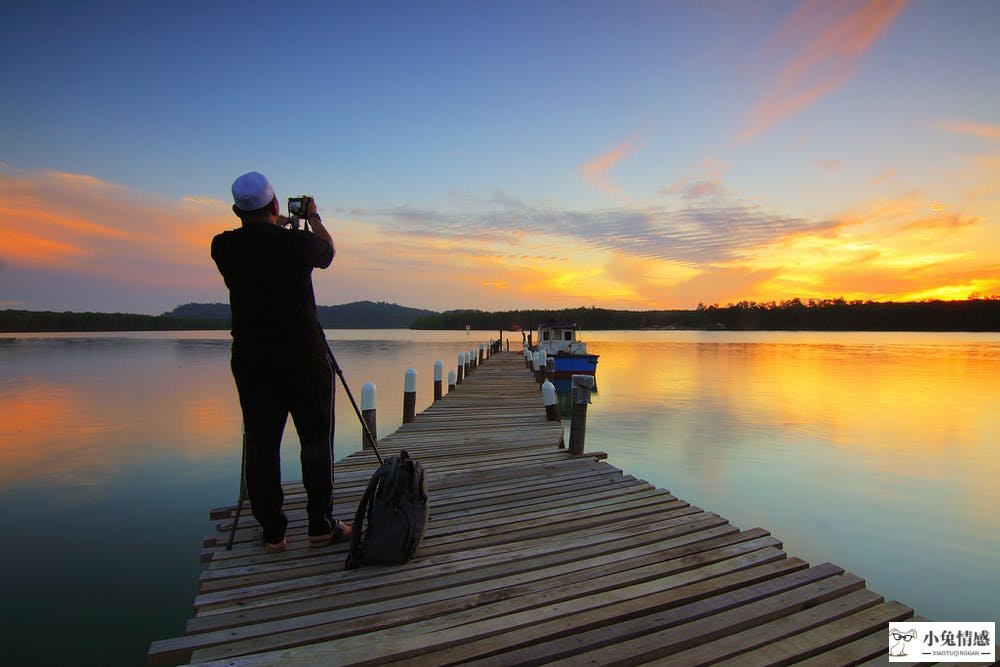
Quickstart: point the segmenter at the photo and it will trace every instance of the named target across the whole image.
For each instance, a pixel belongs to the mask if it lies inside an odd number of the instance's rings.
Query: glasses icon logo
[[[905,633],[893,628],[890,632],[890,644],[889,655],[895,657],[906,656],[906,644],[912,640],[917,636],[917,629],[912,629]]]

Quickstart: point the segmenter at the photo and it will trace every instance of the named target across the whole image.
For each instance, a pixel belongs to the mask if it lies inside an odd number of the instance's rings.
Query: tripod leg
[[[342,370],[337,362],[332,350],[327,342],[328,355],[333,369],[340,379],[342,384],[356,414],[362,426],[363,431],[371,444],[373,450],[380,465],[384,462],[377,448],[377,442],[374,436],[371,432],[353,395],[347,383]]]
[[[246,496],[246,481],[245,476],[246,454],[246,437],[244,428],[242,447],[241,464],[240,485],[238,497],[237,511],[232,524],[226,547],[227,552],[231,550],[234,540],[235,534]]]

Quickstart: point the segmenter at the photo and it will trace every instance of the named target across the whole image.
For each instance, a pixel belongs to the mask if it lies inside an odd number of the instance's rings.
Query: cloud
[[[660,190],[657,194],[664,195],[676,194],[687,200],[700,200],[718,197],[725,194],[725,187],[720,179],[702,179],[692,181],[688,179],[683,179],[673,185]]]
[[[685,197],[697,192],[712,193],[710,198],[692,198],[678,208],[660,204],[625,207],[612,207],[589,211],[558,209],[548,204],[524,202],[509,195],[495,195],[481,201],[482,207],[461,212],[423,209],[402,206],[373,211],[371,220],[384,228],[414,238],[452,240],[459,242],[491,242],[509,235],[515,239],[528,235],[535,239],[544,239],[555,248],[570,243],[600,251],[624,252],[631,256],[655,260],[694,263],[729,261],[742,256],[748,248],[796,235],[822,233],[840,225],[837,221],[807,219],[779,214],[735,198],[717,183],[707,187],[697,183],[682,189]]]
[[[627,196],[618,184],[610,182],[606,173],[618,164],[629,155],[636,153],[640,149],[635,147],[633,139],[628,139],[613,149],[579,166],[580,175],[587,183],[600,190],[609,194],[618,199],[627,200]]]
[[[819,167],[828,171],[834,171],[838,170],[841,166],[841,162],[838,160],[818,160],[814,162]]]
[[[41,292],[79,295],[93,309],[102,298],[108,309],[126,308],[142,290],[161,296],[174,287],[181,293],[204,293],[219,281],[208,254],[211,236],[237,223],[226,202],[201,198],[167,200],[86,175],[47,171],[18,170],[7,166],[0,169],[0,260],[6,268],[2,300],[23,303],[39,302],[50,308],[71,307],[62,300],[47,300]],[[138,312],[148,312],[148,305]],[[115,302],[121,296],[122,306]]]
[[[785,52],[784,59],[764,93],[748,112],[740,139],[746,140],[759,136],[779,121],[801,111],[839,86],[857,70],[861,56],[885,33],[892,22],[907,4],[907,0],[876,0],[829,2],[822,0],[807,0],[775,31],[768,50]]]
[[[949,199],[946,208],[918,192],[893,200],[878,199],[830,219],[814,219],[767,208],[728,188],[717,169],[677,181],[653,201],[583,209],[559,207],[549,200],[527,201],[505,191],[449,193],[441,206],[398,205],[360,210],[345,205],[340,216],[326,216],[339,250],[332,270],[313,274],[318,303],[330,304],[366,299],[441,309],[488,305],[489,309],[589,305],[631,308],[691,307],[697,303],[844,296],[848,298],[898,298],[918,294],[957,294],[970,285],[986,295],[998,292],[1000,281],[991,259],[998,244],[994,195],[978,208]],[[207,253],[212,235],[236,225],[227,202],[191,197],[170,201],[86,176],[6,169],[0,170],[0,301],[10,307],[161,312],[185,301],[226,300],[226,291]],[[1000,167],[981,156],[971,156],[969,166],[991,165],[990,176]],[[964,276],[947,278],[961,268]],[[865,292],[864,275],[872,278]]]
[[[839,225],[826,234],[804,234],[757,247],[738,264],[743,266],[779,269],[774,277],[760,284],[758,292],[746,295],[752,300],[765,300],[789,298],[826,298],[842,296],[848,299],[909,300],[932,298],[963,299],[973,290],[992,295],[1000,286],[1000,277],[994,257],[999,237],[995,225],[986,224],[988,219],[972,212],[932,213],[936,204],[915,193],[899,199],[875,201],[839,216]]]
[[[950,132],[987,138],[992,139],[1000,139],[1000,126],[994,125],[982,124],[963,122],[953,122],[949,123],[941,123],[937,126],[943,130]]]
[[[961,213],[954,213],[949,215],[940,215],[913,220],[904,224],[899,228],[903,230],[934,229],[953,230],[966,227],[972,227],[982,223],[982,217],[965,215]]]

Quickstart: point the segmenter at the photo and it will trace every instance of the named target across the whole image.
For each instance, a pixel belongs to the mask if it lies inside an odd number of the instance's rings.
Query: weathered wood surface
[[[831,564],[810,565],[783,552],[781,543],[762,529],[740,530],[715,514],[695,507],[590,455],[575,458],[562,448],[563,425],[547,421],[538,390],[519,353],[500,353],[488,359],[459,386],[380,443],[384,456],[405,448],[426,468],[431,494],[431,519],[423,545],[409,565],[344,571],[345,544],[315,550],[306,545],[305,495],[299,483],[286,485],[289,548],[281,554],[266,554],[259,542],[259,529],[248,513],[242,517],[232,552],[222,548],[235,507],[213,510],[220,534],[205,540],[207,565],[184,636],[153,642],[148,658],[154,664],[272,665],[603,664],[850,664],[887,659],[887,622],[912,617],[913,610],[868,591],[862,579]],[[335,468],[335,513],[349,519],[377,462],[373,453],[363,450],[338,461]]]

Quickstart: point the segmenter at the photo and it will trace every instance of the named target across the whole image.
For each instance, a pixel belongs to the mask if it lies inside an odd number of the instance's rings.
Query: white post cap
[[[409,393],[416,393],[417,372],[414,368],[408,368],[405,374],[404,387],[404,392]]]
[[[434,362],[434,381],[437,382],[442,380],[443,366],[443,362],[439,360]]]
[[[376,396],[377,388],[375,384],[371,382],[367,382],[362,386],[361,395],[361,410],[372,410],[376,409]]]
[[[541,386],[541,390],[543,401],[543,405],[548,406],[557,404],[557,397],[556,390],[552,382],[546,379]]]

